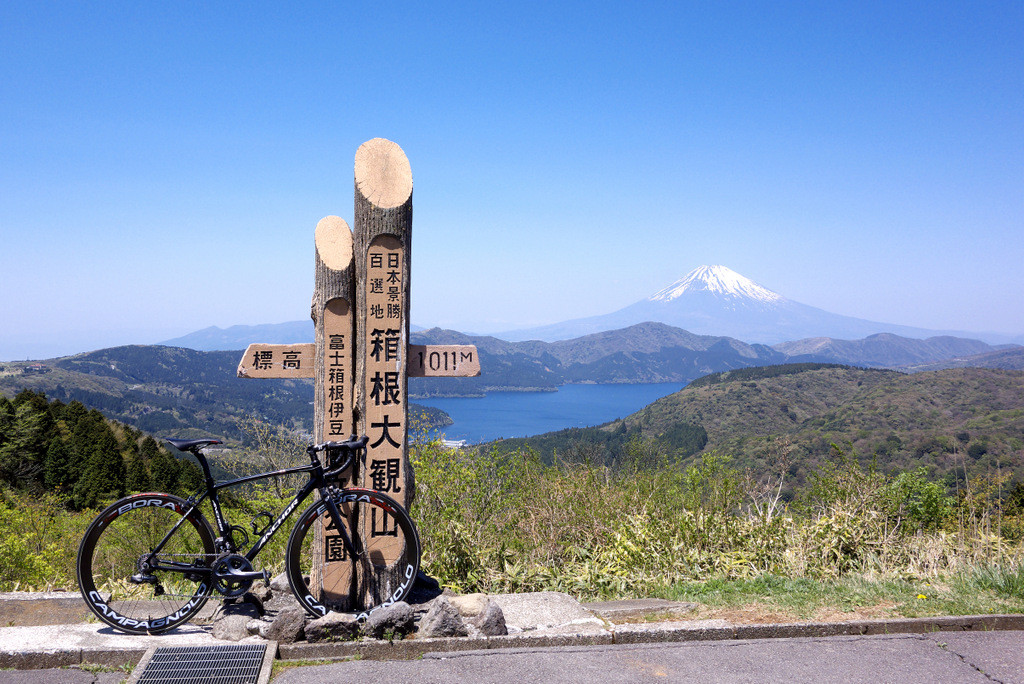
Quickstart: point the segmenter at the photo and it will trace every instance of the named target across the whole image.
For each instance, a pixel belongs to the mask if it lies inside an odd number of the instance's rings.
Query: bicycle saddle
[[[222,444],[221,440],[209,439],[190,439],[186,440],[165,438],[165,441],[181,451],[192,451],[197,450],[209,445]]]

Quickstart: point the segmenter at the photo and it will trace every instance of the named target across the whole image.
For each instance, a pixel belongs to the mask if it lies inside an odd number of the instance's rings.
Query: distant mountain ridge
[[[477,378],[410,378],[409,399],[428,396],[478,396],[491,391],[554,391],[566,383],[614,383],[689,382],[708,374],[726,371],[743,373],[796,361],[924,370],[941,365],[1018,369],[1024,367],[1024,347],[997,348],[976,340],[942,337],[918,340],[883,334],[860,340],[811,339],[771,346],[746,343],[732,338],[700,335],[659,323],[648,322],[622,329],[552,343],[537,341],[513,342],[437,328],[412,334],[412,342],[424,344],[476,344],[483,372]],[[152,433],[182,437],[201,436],[236,437],[238,417],[253,412],[272,422],[308,431],[313,397],[311,380],[240,380],[235,375],[239,350],[203,352],[167,346],[130,346],[112,348],[36,363],[6,362],[0,366],[0,391],[11,397],[25,386],[64,401],[77,400],[114,418]],[[442,414],[430,420],[446,420]]]
[[[699,334],[665,324],[648,321],[621,329],[552,342],[533,340],[511,342],[492,336],[473,335],[437,328],[412,332],[411,341],[418,344],[474,344],[479,350],[482,374],[474,378],[410,378],[410,398],[437,396],[479,396],[494,391],[554,391],[561,385],[571,383],[627,383],[688,382],[709,373],[759,366],[799,362],[834,363],[867,367],[905,368],[912,371],[923,364],[941,363],[980,355],[978,365],[985,363],[984,355],[1000,349],[979,340],[942,336],[921,340],[884,333],[857,340],[816,337],[773,345],[750,344],[734,338]],[[283,324],[275,326],[236,326],[227,330],[210,329],[206,339],[219,339],[242,348],[239,339],[287,343],[295,339],[287,336],[302,329]],[[740,303],[757,291],[742,282],[723,280],[722,289],[738,289]],[[679,297],[687,284],[681,281],[679,286],[662,290],[662,297]],[[758,299],[767,300],[771,297],[761,293]],[[311,322],[307,328],[312,336]]]
[[[939,331],[872,321],[836,314],[790,300],[721,265],[698,267],[679,280],[645,299],[611,313],[542,326],[496,333],[497,337],[513,341],[536,339],[550,342],[625,327],[646,321],[654,321],[685,329],[694,333],[731,337],[751,343],[773,344],[812,337],[830,337],[842,339],[857,339],[879,333],[890,333],[913,338],[924,338],[946,333],[962,336],[978,336],[970,333]]]
[[[512,330],[477,337],[491,337],[511,342],[559,342],[626,328],[642,323],[657,322],[698,335],[732,338],[750,344],[774,345],[810,339],[857,340],[883,334],[919,339],[944,337],[982,339],[989,343],[1024,342],[1024,336],[934,330],[872,321],[832,313],[791,300],[722,265],[698,267],[680,279],[643,300],[613,312],[544,326]],[[160,343],[205,351],[242,349],[254,342],[285,344],[313,342],[314,333],[312,321],[294,321],[279,324],[237,325],[224,329],[214,326]],[[422,332],[424,328],[411,325],[412,332]]]
[[[237,325],[226,328],[212,326],[175,338],[160,342],[161,346],[179,347],[203,351],[224,351],[243,350],[253,343],[278,344],[290,344],[313,343],[315,332],[312,320],[301,320],[275,324]],[[411,326],[411,330],[423,330],[418,326]]]
[[[188,348],[200,351],[229,351],[245,349],[249,344],[256,342],[271,344],[288,344],[314,342],[314,328],[311,320],[295,321],[276,324],[246,325],[237,325],[222,329],[216,326],[212,326],[159,343],[164,346]]]
[[[492,336],[475,336],[436,328],[411,335],[414,342],[421,344],[474,344],[479,349],[482,373],[478,378],[411,378],[410,391],[415,396],[478,395],[497,390],[554,389],[565,383],[621,383],[688,382],[709,373],[742,368],[804,362],[832,363],[873,368],[904,368],[915,371],[917,365],[977,357],[979,367],[999,348],[977,340],[944,336],[919,340],[885,333],[858,340],[815,338],[770,346],[743,342],[733,338],[697,334],[661,323],[647,322],[617,330],[597,333],[570,340],[509,342]]]
[[[923,340],[907,338],[888,333],[880,333],[858,340],[846,340],[823,337],[812,338],[773,345],[773,349],[782,352],[794,363],[803,361],[828,362],[875,368],[902,368],[957,358],[970,357],[993,352],[996,348],[982,341],[948,336],[931,337]]]

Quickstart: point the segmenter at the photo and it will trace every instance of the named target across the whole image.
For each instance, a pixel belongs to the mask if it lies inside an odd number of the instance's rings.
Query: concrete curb
[[[701,621],[652,623],[639,625],[614,625],[603,633],[579,634],[517,634],[508,636],[440,639],[418,639],[390,642],[373,642],[369,641],[309,644],[301,643],[279,645],[279,659],[286,660],[361,658],[379,660],[415,659],[432,652],[454,652],[512,648],[519,649],[527,648],[682,642],[691,641],[795,638],[944,632],[1024,630],[1024,615],[984,615],[976,616],[940,617],[822,623],[798,623],[753,625],[701,626]]]
[[[899,634],[922,634],[947,631],[987,631],[1024,630],[1024,615],[1006,615],[992,615],[916,618],[820,623],[792,623],[718,626],[701,628],[698,623],[652,623],[648,625],[617,625],[613,627],[615,644],[671,642],[679,641],[802,638]]]

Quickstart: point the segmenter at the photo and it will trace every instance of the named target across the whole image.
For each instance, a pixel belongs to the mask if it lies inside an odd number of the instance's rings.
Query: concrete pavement
[[[892,640],[895,634],[933,634],[930,647],[939,648],[937,639],[952,643],[955,637],[998,630],[1024,630],[1024,615],[1015,615],[757,625],[739,625],[720,620],[686,620],[692,605],[658,600],[625,601],[581,604],[567,594],[547,592],[491,596],[502,607],[509,631],[508,636],[437,639],[407,639],[393,642],[368,640],[344,642],[280,644],[278,658],[295,660],[357,658],[388,660],[452,657],[468,651],[474,659],[486,652],[523,653],[537,651],[536,667],[541,668],[547,648],[558,647],[585,654],[590,647],[615,647],[622,652],[649,643],[679,646],[680,642],[746,643],[761,639],[794,639],[817,644],[821,637],[889,635],[890,641],[871,642],[878,659],[885,659],[886,648],[923,647],[916,636]],[[27,610],[23,602],[36,599],[0,594],[0,625],[13,625],[0,628],[0,668],[23,670],[73,666],[84,662],[115,667],[136,664],[150,646],[174,646],[223,643],[210,636],[209,627],[191,624],[159,636],[134,636],[121,633],[95,621],[82,623],[75,596],[55,596],[53,605],[39,603]],[[1006,645],[1021,643],[1021,633],[1010,631],[984,642],[972,642],[973,654],[1012,669],[1020,662],[1008,659]],[[825,646],[816,646],[793,651],[793,657],[819,660]],[[764,656],[750,656],[763,665]],[[845,657],[841,648],[836,657]]]
[[[275,679],[273,684],[316,684],[320,682],[368,682],[377,681],[449,684],[458,681],[506,684],[529,682],[555,682],[571,684],[695,681],[712,683],[783,682],[843,683],[933,682],[947,684],[977,684],[997,682],[1024,682],[1024,660],[1021,637],[1017,632],[918,634],[815,638],[776,639],[473,651],[461,653],[429,653],[419,660],[392,662],[364,660],[286,670]]]

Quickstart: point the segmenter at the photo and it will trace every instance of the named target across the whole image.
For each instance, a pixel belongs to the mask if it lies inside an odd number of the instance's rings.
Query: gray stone
[[[413,631],[415,625],[413,609],[407,603],[401,601],[395,603],[390,606],[376,610],[370,613],[362,627],[363,634],[379,639],[389,637],[400,637]]]
[[[471,619],[476,617],[483,613],[489,599],[485,594],[479,593],[448,597],[449,602],[457,609],[464,619]]]
[[[212,620],[211,635],[215,638],[233,641],[238,641],[251,635],[247,627],[250,621],[257,620],[261,617],[261,610],[259,606],[249,602],[225,604],[215,612]]]
[[[268,602],[273,596],[273,591],[269,585],[265,584],[261,581],[257,581],[250,588],[250,593],[264,603]]]
[[[418,634],[421,638],[467,636],[469,632],[459,612],[446,597],[442,595],[433,600],[427,613],[420,622]]]
[[[279,612],[274,620],[262,635],[266,639],[283,643],[292,643],[301,639],[303,635],[306,615],[303,609],[295,607],[285,609]]]
[[[265,609],[268,614],[275,614],[287,608],[294,607],[301,608],[301,605],[290,590],[286,589],[284,592],[274,591],[269,600],[266,600],[264,605]]]
[[[487,599],[481,613],[470,620],[470,624],[477,629],[485,636],[496,636],[507,635],[508,631],[502,609],[494,601]]]
[[[589,632],[595,630],[604,630],[605,622],[583,608],[572,596],[559,592],[538,592],[533,593],[494,595],[490,596],[502,609],[509,632],[513,633],[540,630],[553,633]]]
[[[354,615],[334,612],[330,612],[325,616],[308,622],[305,626],[305,632],[306,640],[311,643],[334,641],[346,641],[354,639],[359,635],[360,624]]]
[[[276,594],[285,593],[290,593],[291,591],[289,583],[286,574],[283,572],[276,576],[271,580],[270,585],[271,590]]]
[[[252,620],[251,616],[241,615],[224,615],[215,620],[211,628],[211,634],[214,638],[231,641],[239,641],[250,636],[248,629],[248,623]]]

